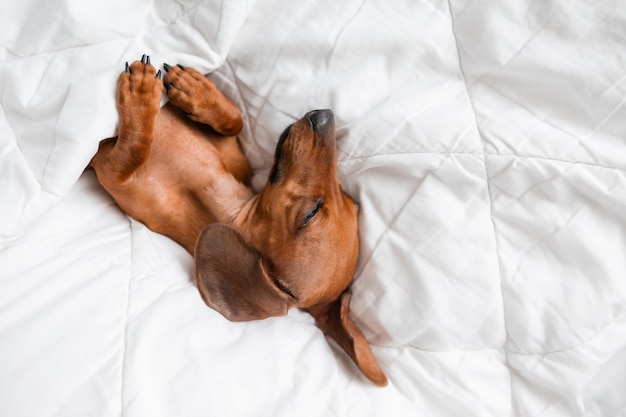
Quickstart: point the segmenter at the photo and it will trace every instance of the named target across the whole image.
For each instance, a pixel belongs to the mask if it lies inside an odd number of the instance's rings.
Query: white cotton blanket
[[[618,0],[517,1],[477,0],[370,1],[206,0],[90,3],[68,0],[5,3],[0,19],[0,386],[0,416],[462,416],[626,416],[626,105],[626,7]],[[286,317],[232,324],[204,305],[193,283],[193,260],[181,247],[125,216],[98,184],[92,171],[83,172],[100,140],[116,133],[115,82],[125,63],[149,53],[153,63],[184,64],[208,73],[241,108],[246,122],[240,140],[255,170],[254,187],[261,187],[271,166],[276,139],[285,126],[313,108],[332,108],[337,119],[340,176],[345,190],[360,202],[361,257],[353,288],[352,317],[365,333],[390,383],[385,389],[370,385],[338,347],[325,338],[310,316],[294,309]]]

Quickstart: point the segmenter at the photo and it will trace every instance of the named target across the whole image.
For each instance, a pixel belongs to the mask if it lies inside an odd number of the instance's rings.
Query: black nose
[[[309,112],[306,116],[310,123],[313,130],[316,131],[320,130],[326,127],[331,123],[334,122],[334,117],[332,111],[328,109],[321,110],[314,110]]]

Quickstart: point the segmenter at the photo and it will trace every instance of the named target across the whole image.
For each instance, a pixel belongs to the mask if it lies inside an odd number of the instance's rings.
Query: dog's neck
[[[258,208],[261,194],[255,194],[251,189],[252,196],[243,204],[238,212],[231,222],[226,223],[236,229],[249,240],[252,235],[261,231],[259,230],[254,230],[256,226],[257,229],[262,226],[255,221],[255,216],[258,211]]]
[[[255,210],[259,196],[249,187],[243,184],[229,174],[213,175],[201,191],[195,193],[195,198],[200,205],[195,209],[204,211],[208,215],[201,215],[193,216],[197,219],[207,219],[195,225],[186,238],[181,236],[181,244],[192,254],[194,253],[196,241],[203,229],[210,223],[220,223],[232,226],[238,229],[245,228]]]
[[[214,217],[216,222],[231,225],[245,207],[253,200],[256,195],[252,189],[244,185],[229,174],[215,176],[211,182],[206,186],[202,193],[203,197],[202,202],[206,208]]]

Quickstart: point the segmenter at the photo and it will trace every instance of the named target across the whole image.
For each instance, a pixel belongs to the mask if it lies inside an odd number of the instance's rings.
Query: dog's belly
[[[148,159],[125,181],[121,183],[104,176],[101,183],[112,196],[120,208],[130,216],[143,223],[152,230],[170,237],[192,252],[198,235],[206,225],[218,221],[215,215],[203,204],[202,197],[198,195],[198,190],[206,189],[217,176],[224,174],[223,164],[218,150],[201,127],[183,121],[180,116],[171,111],[162,110],[157,121],[155,132]]]
[[[143,223],[153,231],[168,236],[180,244],[192,253],[196,238],[205,226],[216,221],[212,213],[205,208],[198,197],[186,188],[182,188],[165,176],[146,172],[138,172],[131,179],[123,184],[116,184],[111,187],[103,184],[121,209],[131,217]]]
[[[250,190],[242,185],[249,184],[250,168],[236,138],[219,136],[209,128],[191,121],[179,110],[167,105],[159,111],[148,158],[123,182],[118,181],[114,175],[98,175],[99,180],[123,211],[156,232],[171,237],[193,254],[196,238],[207,224],[228,221],[241,206],[242,202],[250,198]],[[114,145],[112,141],[101,145],[100,152],[107,153]],[[105,166],[95,164],[96,173]]]
[[[248,185],[250,181],[251,173],[249,164],[235,136],[225,137],[218,134],[208,126],[199,124],[190,120],[183,112],[167,103],[161,110],[158,117],[152,149],[159,161],[169,159],[176,167],[177,171],[187,178],[190,174],[197,177],[203,176],[198,168],[203,166],[210,168],[222,167],[241,182]]]

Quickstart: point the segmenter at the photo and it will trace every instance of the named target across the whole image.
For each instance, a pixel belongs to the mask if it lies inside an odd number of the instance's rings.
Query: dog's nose
[[[316,131],[320,130],[326,127],[335,120],[332,111],[328,109],[324,109],[322,110],[314,110],[309,112],[306,116],[310,123],[313,130]]]

